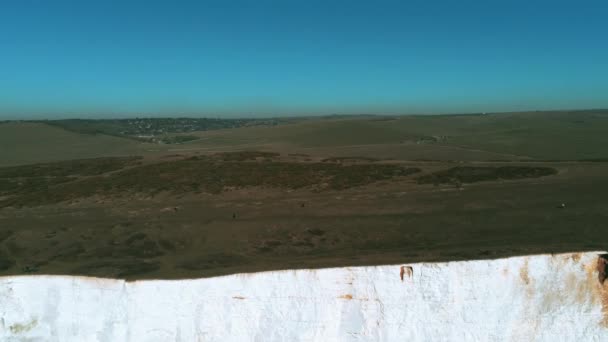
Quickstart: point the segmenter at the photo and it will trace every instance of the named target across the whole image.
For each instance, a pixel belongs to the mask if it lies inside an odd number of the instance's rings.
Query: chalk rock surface
[[[542,255],[486,260],[336,268],[313,270],[303,269],[232,275],[205,279],[134,281],[67,276],[13,276],[0,278],[0,341],[307,341],[608,341],[608,280],[602,284],[598,279],[598,251],[572,254]]]

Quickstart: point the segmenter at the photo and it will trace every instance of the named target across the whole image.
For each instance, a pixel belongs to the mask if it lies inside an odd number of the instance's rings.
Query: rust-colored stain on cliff
[[[354,297],[350,294],[347,294],[337,297],[341,299],[352,300],[353,298]]]
[[[604,282],[608,276],[608,254],[603,254],[598,257],[596,268],[598,272],[598,279],[601,284],[604,284]]]
[[[601,323],[604,327],[608,327],[608,287],[606,284],[602,284],[604,285],[601,285],[600,294],[602,306],[603,319]]]
[[[599,291],[598,292],[602,306],[603,319],[601,323],[603,326],[608,327],[608,282],[605,281],[608,276],[608,254],[603,254],[598,257],[596,266],[596,270],[598,274]]]
[[[406,274],[410,279],[413,275],[413,268],[410,266],[401,266],[400,269],[400,277],[401,281],[403,281]]]
[[[348,274],[346,281],[346,284],[351,285],[353,284],[355,277],[355,276],[351,268],[347,268]]]
[[[529,285],[530,284],[530,280],[528,272],[528,259],[526,258],[524,262],[524,265],[520,268],[519,272],[520,278],[526,285]]]
[[[602,277],[601,268],[606,265],[606,255],[600,255],[596,263],[594,264],[585,264],[584,266],[587,276],[587,281],[592,290],[592,301],[601,305],[603,317],[599,323],[604,327],[608,327],[608,282],[602,281],[606,279]]]

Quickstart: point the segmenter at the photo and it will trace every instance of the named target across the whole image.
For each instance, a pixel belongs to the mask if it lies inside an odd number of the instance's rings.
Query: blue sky
[[[0,5],[0,118],[75,117],[110,117],[138,115],[255,116],[368,113],[391,114],[498,111],[608,107],[608,1],[356,1],[152,1],[61,1],[5,0]]]

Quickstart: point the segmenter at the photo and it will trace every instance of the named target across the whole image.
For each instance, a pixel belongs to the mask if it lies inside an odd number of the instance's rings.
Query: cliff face
[[[492,260],[306,270],[278,271],[189,280],[125,282],[118,280],[63,276],[29,276],[0,278],[0,340],[83,341],[529,341],[601,341],[608,337],[608,282],[599,282],[598,253],[584,253],[520,257]]]

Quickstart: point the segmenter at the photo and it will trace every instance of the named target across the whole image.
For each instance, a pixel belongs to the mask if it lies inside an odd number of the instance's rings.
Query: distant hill
[[[608,160],[608,110],[587,110],[583,111],[563,111],[458,115],[350,116],[262,119],[147,118],[141,119],[20,121],[0,123],[0,166],[90,157],[175,153],[181,151],[206,153],[210,152],[254,149],[285,153],[302,153],[322,157],[364,157],[409,160],[455,160],[464,161],[517,160]]]
[[[33,121],[62,128],[68,131],[85,134],[102,134],[132,138],[144,141],[157,142],[161,142],[164,140],[155,138],[175,133],[183,133],[253,126],[275,126],[288,120],[284,119],[225,119],[203,118],[130,118],[126,119],[73,119],[55,120]]]

